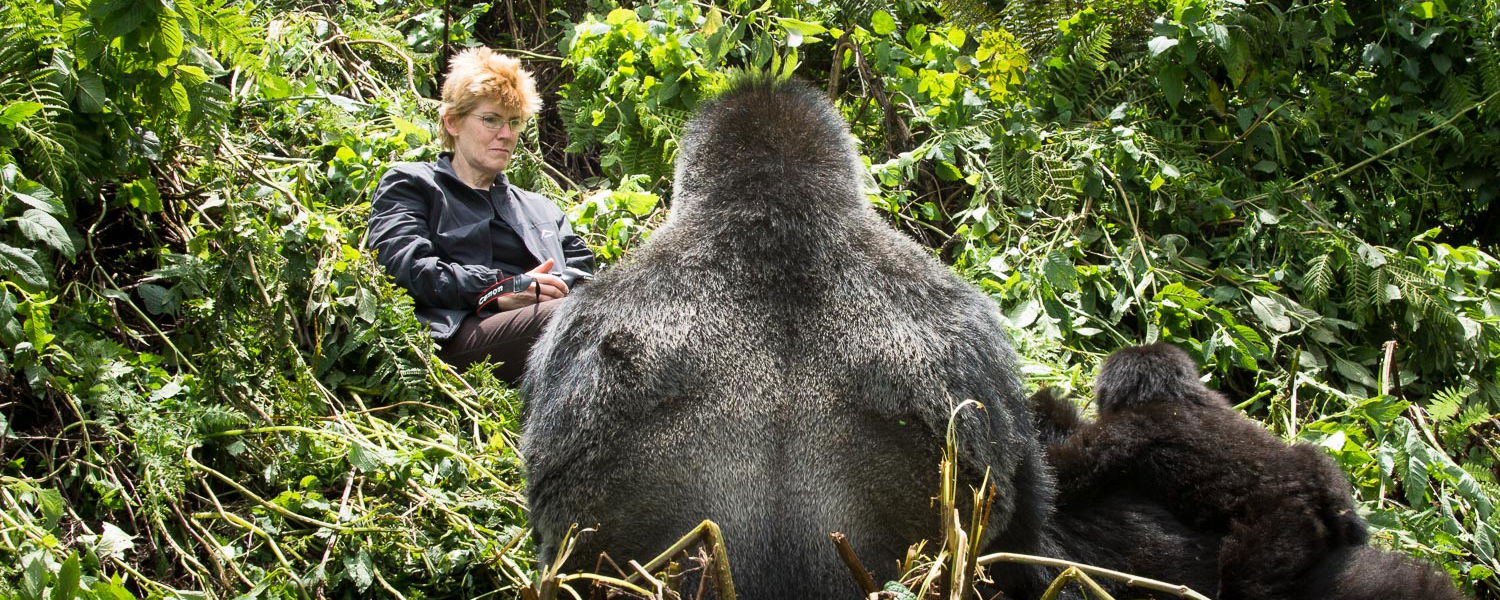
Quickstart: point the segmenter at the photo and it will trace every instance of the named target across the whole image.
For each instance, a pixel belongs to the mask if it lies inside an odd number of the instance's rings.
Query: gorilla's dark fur
[[[1222,534],[1195,529],[1176,517],[1166,506],[1139,490],[1123,485],[1110,485],[1097,490],[1086,499],[1058,505],[1052,523],[1052,537],[1062,548],[1063,557],[1078,562],[1107,568],[1189,587],[1197,591],[1211,593],[1218,588],[1218,555]],[[1071,402],[1057,394],[1054,388],[1044,388],[1031,397],[1031,403],[1043,444],[1053,450],[1078,429],[1087,425]],[[1155,597],[1140,589],[1126,590],[1120,582],[1101,578],[1100,582],[1118,597]],[[1163,600],[1178,596],[1162,595]]]
[[[1367,547],[1364,522],[1354,513],[1350,487],[1333,461],[1313,446],[1285,444],[1233,410],[1222,396],[1203,386],[1191,358],[1174,346],[1158,344],[1120,350],[1107,358],[1094,387],[1101,417],[1095,423],[1084,423],[1069,402],[1044,391],[1031,399],[1059,481],[1057,529],[1078,560],[1150,577],[1187,584],[1204,593],[1218,589],[1219,600],[1369,600],[1377,598],[1404,600],[1460,598],[1448,578],[1436,569],[1400,555]],[[1113,521],[1128,525],[1111,533],[1105,529]]]
[[[570,522],[599,527],[573,554],[570,567],[592,566],[601,550],[618,562],[652,557],[705,518],[723,527],[740,598],[850,598],[858,592],[829,542],[829,532],[843,531],[878,580],[891,580],[910,543],[939,536],[937,466],[952,408],[967,399],[979,400],[985,408],[961,410],[956,421],[963,486],[978,486],[987,468],[999,491],[987,532],[989,549],[1046,554],[1044,535],[1053,491],[1017,375],[1017,363],[991,301],[956,277],[922,248],[881,221],[861,192],[861,169],[846,123],[823,94],[803,85],[747,77],[700,110],[682,137],[671,218],[632,257],[573,294],[532,353],[524,391],[528,404],[523,446],[529,477],[529,500],[542,560],[552,559]],[[993,575],[1022,598],[1039,592],[1041,571],[1012,567]]]

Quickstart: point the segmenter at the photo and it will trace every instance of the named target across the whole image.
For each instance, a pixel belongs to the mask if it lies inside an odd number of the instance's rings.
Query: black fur
[[[1086,562],[1190,586],[1204,593],[1218,588],[1220,600],[1375,600],[1459,599],[1459,595],[1445,575],[1431,566],[1365,546],[1365,523],[1354,513],[1350,488],[1334,462],[1314,446],[1285,444],[1233,410],[1222,396],[1204,387],[1190,358],[1174,346],[1158,344],[1120,350],[1107,358],[1095,385],[1101,418],[1085,424],[1066,401],[1046,392],[1033,397],[1042,432],[1050,432],[1048,458],[1057,470],[1060,493],[1056,525],[1071,554]],[[1131,526],[1111,534],[1095,523],[1125,522]]]
[[[1226,533],[1220,558],[1220,600],[1268,600],[1293,597],[1299,573],[1316,557],[1334,548],[1363,543],[1366,534],[1363,521],[1357,516],[1347,482],[1325,454],[1311,446],[1288,446],[1250,420],[1235,412],[1224,397],[1202,385],[1192,360],[1176,346],[1159,344],[1121,349],[1106,358],[1094,386],[1100,414],[1097,422],[1081,428],[1048,457],[1058,473],[1061,504],[1091,504],[1102,487],[1125,487],[1146,493],[1195,530]],[[1298,543],[1287,547],[1265,547],[1253,532],[1284,529],[1296,532]]]
[[[724,530],[740,599],[851,597],[856,591],[827,534],[841,530],[879,580],[893,579],[909,544],[938,536],[937,467],[952,407],[972,398],[984,407],[959,411],[957,425],[963,488],[978,486],[987,468],[999,491],[987,532],[989,549],[1045,554],[1052,490],[1017,376],[1017,362],[991,301],[952,274],[928,252],[884,223],[864,198],[859,164],[846,123],[822,93],[803,85],[744,78],[698,112],[681,139],[672,215],[634,255],[573,294],[532,353],[524,391],[528,403],[523,446],[529,477],[529,499],[542,561],[551,560],[570,522],[599,527],[575,552],[570,567],[591,566],[600,551],[619,561],[651,558],[703,519],[714,519]],[[1039,592],[1041,570],[1013,567],[995,574],[1019,598]]]
[[[1303,578],[1305,585],[1296,600],[1462,600],[1463,597],[1455,587],[1451,578],[1441,570],[1405,555],[1365,546],[1355,546],[1342,548],[1324,557],[1310,573]]]
[[[1097,490],[1090,501],[1059,505],[1053,519],[1053,536],[1062,548],[1062,557],[1074,561],[1190,587],[1201,593],[1212,594],[1218,587],[1218,555],[1223,535],[1190,527],[1148,494],[1125,485],[1110,485]],[[1071,402],[1051,388],[1044,388],[1032,396],[1031,403],[1043,443],[1050,448],[1062,443],[1077,430],[1088,425]],[[1127,588],[1118,580],[1100,579],[1099,583],[1117,597],[1175,599],[1175,595],[1153,595],[1140,588]]]

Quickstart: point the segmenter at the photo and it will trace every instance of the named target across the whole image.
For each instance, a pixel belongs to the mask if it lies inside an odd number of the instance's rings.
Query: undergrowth
[[[509,173],[515,182],[557,198],[606,264],[635,248],[670,209],[670,165],[684,118],[735,67],[794,74],[826,87],[850,122],[868,167],[870,202],[996,300],[1034,381],[1082,391],[1102,355],[1124,344],[1166,339],[1189,349],[1244,411],[1283,437],[1319,442],[1347,469],[1380,544],[1438,562],[1479,598],[1500,598],[1494,517],[1500,449],[1500,295],[1495,286],[1500,149],[1500,5],[1493,0],[1387,2],[1163,0],[1009,3],[997,13],[959,2],[569,4],[566,11],[515,3],[59,0],[0,4],[0,596],[23,598],[513,597],[535,583],[515,441],[520,399],[481,370],[458,374],[440,361],[405,297],[362,249],[370,191],[391,162],[434,157],[436,76],[453,48],[480,43],[511,47],[543,75],[549,105]]]

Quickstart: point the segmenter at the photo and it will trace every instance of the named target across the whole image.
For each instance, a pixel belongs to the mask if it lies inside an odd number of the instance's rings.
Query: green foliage
[[[1364,425],[1345,412],[1371,398],[1406,397],[1416,412],[1433,397],[1440,420],[1406,429],[1436,436],[1365,437],[1370,468],[1387,478],[1368,497],[1394,545],[1444,560],[1457,577],[1491,594],[1497,587],[1493,543],[1479,507],[1495,499],[1496,372],[1500,372],[1500,299],[1494,287],[1496,120],[1491,68],[1496,20],[1493,2],[1404,2],[1385,8],[1327,0],[1286,3],[1124,0],[1098,3],[1015,2],[964,30],[935,19],[926,6],[876,7],[855,23],[837,8],[800,15],[839,25],[832,54],[806,52],[800,74],[829,85],[861,141],[875,186],[871,199],[898,224],[935,248],[1000,303],[1038,380],[1079,387],[1100,356],[1124,344],[1165,339],[1191,349],[1245,409],[1287,436],[1332,424],[1353,429]],[[1383,358],[1386,341],[1396,342],[1391,361]],[[617,131],[601,121],[593,136]],[[950,3],[977,15],[976,3]]]
[[[1492,0],[1243,3],[1226,0],[1021,1],[997,8],[979,3],[598,3],[582,18],[554,11],[543,29],[565,33],[527,56],[557,98],[507,172],[516,182],[564,201],[575,228],[607,263],[628,255],[666,216],[672,165],[685,116],[739,67],[798,75],[828,89],[859,139],[871,202],[997,301],[1036,382],[1083,389],[1102,355],[1124,344],[1163,339],[1188,347],[1243,409],[1283,436],[1322,443],[1349,472],[1382,544],[1437,560],[1483,599],[1500,591],[1494,519],[1500,469],[1500,295],[1495,286],[1500,147],[1500,7]],[[369,196],[389,163],[435,156],[435,79],[446,44],[475,44],[517,5],[356,2],[250,5],[213,0],[65,0],[0,4],[0,527],[0,597],[512,597],[535,576],[524,533],[516,396],[480,368],[460,376],[444,365],[400,292],[362,249]]]
[[[526,554],[519,463],[513,449],[516,397],[482,370],[460,377],[440,362],[408,299],[361,248],[369,194],[388,162],[432,156],[430,110],[416,97],[417,63],[401,46],[401,33],[360,13],[270,12],[212,2],[109,2],[6,5],[0,100],[0,389],[5,463],[0,472],[0,596],[26,598],[165,597],[358,595],[400,589],[404,595],[461,596],[514,589],[525,581]]]
[[[571,153],[599,149],[599,165],[616,179],[625,179],[628,174],[650,177],[654,185],[663,185],[670,177],[678,136],[692,106],[723,83],[722,65],[726,57],[757,25],[756,11],[742,17],[713,6],[705,10],[692,3],[667,3],[634,9],[614,8],[601,18],[591,14],[574,26],[562,44],[567,66],[573,69],[573,80],[560,90],[560,101]]]

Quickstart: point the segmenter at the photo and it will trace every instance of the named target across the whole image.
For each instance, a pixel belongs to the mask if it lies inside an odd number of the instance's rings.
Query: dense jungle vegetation
[[[536,74],[547,104],[509,172],[520,185],[555,196],[606,263],[647,239],[670,206],[670,166],[685,116],[735,68],[773,69],[826,87],[850,121],[868,165],[870,202],[995,300],[1017,343],[1030,385],[1059,385],[1086,395],[1100,357],[1121,345],[1164,339],[1188,348],[1243,410],[1280,436],[1321,444],[1346,468],[1380,545],[1436,561],[1478,598],[1500,598],[1500,387],[1500,259],[1500,0],[1014,0],[1010,3],[665,1],[653,4],[359,0],[26,0],[0,4],[0,595],[11,598],[514,598],[534,581],[516,442],[519,398],[480,369],[460,374],[440,362],[406,298],[361,249],[371,190],[390,162],[434,158],[437,78],[454,49],[485,43],[523,57]]]

